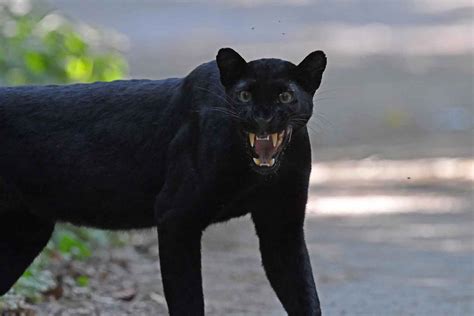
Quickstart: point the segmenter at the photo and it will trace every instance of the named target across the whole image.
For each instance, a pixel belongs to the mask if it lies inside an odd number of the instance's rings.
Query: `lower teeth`
[[[257,158],[253,158],[254,163],[258,166],[261,167],[272,167],[275,163],[276,162],[275,158],[273,158],[269,161],[271,162],[263,162],[259,159]]]

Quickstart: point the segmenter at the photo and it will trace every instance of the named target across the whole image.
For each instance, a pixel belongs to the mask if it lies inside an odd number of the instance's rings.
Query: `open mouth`
[[[256,166],[266,168],[272,168],[277,164],[279,156],[285,146],[288,142],[292,131],[291,126],[282,131],[270,134],[262,134],[258,135],[252,132],[248,132],[248,136],[249,144],[252,149],[253,153],[253,161]]]

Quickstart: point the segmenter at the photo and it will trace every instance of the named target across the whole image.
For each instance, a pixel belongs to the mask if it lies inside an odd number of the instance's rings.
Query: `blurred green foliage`
[[[0,84],[5,85],[82,82],[103,81],[109,81],[122,78],[126,72],[127,65],[112,39],[119,36],[110,32],[108,33],[83,24],[74,24],[57,12],[46,9],[37,2],[20,1],[16,0],[0,1]]]
[[[25,0],[0,0],[0,85],[41,84],[82,82],[109,81],[123,78],[127,70],[127,64],[113,39],[117,34],[105,32],[80,23],[74,23],[57,12],[44,8],[44,3]],[[41,300],[43,292],[55,286],[56,281],[52,273],[46,267],[54,260],[62,262],[73,260],[83,260],[89,257],[94,247],[114,245],[121,242],[119,236],[98,230],[78,228],[67,225],[58,225],[52,238],[43,252],[27,270],[10,293],[30,302],[37,302]],[[88,276],[80,276],[75,279],[77,286],[87,286],[89,282]],[[0,299],[0,307],[8,303]]]
[[[101,247],[117,246],[122,244],[124,238],[116,233],[112,233],[101,230],[81,228],[69,225],[63,224],[57,226],[53,235],[47,246],[42,253],[33,263],[18,281],[14,287],[11,294],[25,298],[27,302],[34,303],[42,301],[42,293],[57,286],[56,280],[53,274],[48,270],[48,266],[55,262],[64,265],[73,260],[85,260],[92,255],[92,250]],[[82,287],[88,286],[89,282],[89,277],[85,275],[80,275],[75,278],[76,285]]]

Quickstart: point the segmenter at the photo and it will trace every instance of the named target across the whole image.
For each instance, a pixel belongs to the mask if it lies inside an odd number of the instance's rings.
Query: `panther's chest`
[[[251,211],[252,202],[257,198],[263,184],[260,177],[256,176],[251,172],[249,174],[242,173],[237,177],[230,179],[226,183],[222,183],[215,191],[215,199],[217,203],[212,220],[214,222],[219,222],[226,221],[232,218],[243,216]]]

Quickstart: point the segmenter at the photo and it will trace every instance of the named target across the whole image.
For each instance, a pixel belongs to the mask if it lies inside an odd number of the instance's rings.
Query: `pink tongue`
[[[264,140],[256,139],[255,142],[255,151],[259,157],[258,157],[261,161],[263,163],[270,163],[271,160],[274,154],[275,154],[276,148],[274,148],[271,140],[269,136],[269,140]]]

